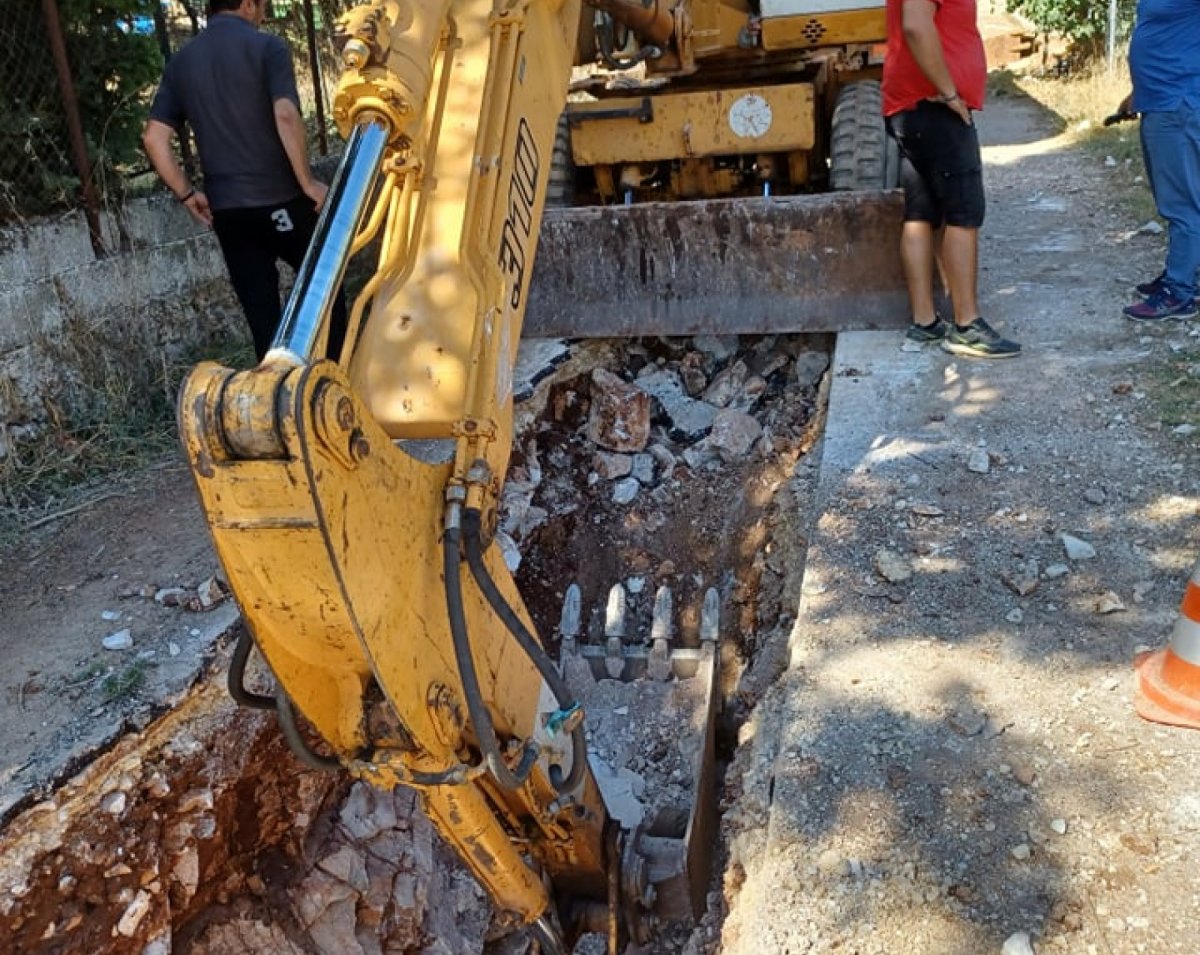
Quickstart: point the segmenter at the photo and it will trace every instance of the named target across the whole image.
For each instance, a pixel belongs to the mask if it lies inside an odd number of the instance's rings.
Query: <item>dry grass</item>
[[[1138,123],[1132,120],[1105,127],[1103,123],[1105,118],[1116,113],[1119,105],[1132,88],[1127,63],[1122,59],[1109,71],[1102,61],[1070,75],[1062,77],[1032,74],[997,74],[992,82],[1019,95],[1027,95],[1038,102],[1057,117],[1062,133],[1108,166],[1117,166],[1120,172],[1108,178],[1114,187],[1110,193],[1110,200],[1134,219],[1145,221],[1154,217],[1156,212],[1145,178],[1141,154]]]
[[[1131,82],[1127,64],[1121,59],[1110,73],[1103,63],[1098,63],[1079,72],[1062,78],[1031,75],[1015,77],[1018,87],[1061,117],[1068,128],[1084,133],[1101,126],[1104,118],[1116,112],[1119,103],[1131,91]]]
[[[163,353],[156,367],[142,368],[138,378],[109,351],[89,347],[90,362],[74,354],[72,366],[79,371],[73,386],[76,413],[68,417],[51,409],[50,424],[33,438],[15,442],[0,462],[0,545],[10,544],[23,528],[102,490],[120,477],[179,455],[174,418],[175,398],[183,378],[200,357],[212,358],[237,368],[254,364],[249,346],[240,339],[217,354],[189,355],[170,361]],[[67,335],[56,343],[61,350],[64,340],[81,344]]]

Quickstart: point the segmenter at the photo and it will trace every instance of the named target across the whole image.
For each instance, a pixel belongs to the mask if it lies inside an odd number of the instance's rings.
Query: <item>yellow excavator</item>
[[[620,273],[620,250],[642,263],[639,278],[666,320],[687,279],[647,275],[666,261],[626,237],[607,248],[597,216],[619,231],[621,210],[642,215],[642,240],[698,216],[673,242],[721,258],[791,255],[774,295],[795,303],[805,267],[848,291],[895,234],[872,235],[865,222],[883,223],[896,198],[882,191],[847,207],[784,202],[766,193],[806,191],[828,177],[818,103],[838,99],[834,75],[865,76],[882,34],[882,8],[773,16],[743,0],[595,0],[585,13],[577,0],[374,0],[347,13],[335,27],[343,64],[333,112],[347,146],[270,353],[251,371],[202,364],[187,378],[178,407],[180,431],[219,556],[250,633],[236,648],[229,683],[247,705],[275,707],[292,748],[310,765],[343,770],[381,787],[413,786],[437,829],[488,892],[502,921],[533,936],[542,953],[568,953],[582,934],[602,933],[612,955],[645,941],[659,919],[695,916],[703,909],[711,845],[717,617],[715,592],[706,601],[700,647],[670,649],[662,619],[640,667],[654,680],[694,683],[694,806],[669,833],[621,823],[607,804],[587,756],[584,709],[540,640],[493,539],[513,433],[513,377],[550,185],[611,203],[559,221],[560,267],[607,261]],[[330,308],[351,256],[369,247],[379,260],[351,310],[347,339],[338,360],[324,360]],[[269,698],[244,686],[247,658],[256,646],[276,681]],[[771,224],[780,238],[721,232],[722,215]],[[606,659],[586,658],[610,675],[624,668],[616,626]],[[575,87],[592,91],[567,107],[574,67],[599,62]],[[636,75],[634,97],[613,95],[621,72]],[[563,622],[563,647],[575,649],[578,626]],[[876,148],[874,175],[884,187],[886,156]],[[708,197],[708,212],[684,209],[688,197]],[[616,304],[628,322],[638,311]],[[548,322],[565,320],[547,304]]]

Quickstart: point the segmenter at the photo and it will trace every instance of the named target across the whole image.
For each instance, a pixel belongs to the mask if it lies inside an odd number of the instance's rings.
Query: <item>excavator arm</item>
[[[610,818],[586,758],[582,711],[544,651],[492,537],[512,438],[513,371],[531,276],[558,116],[565,100],[580,16],[579,0],[378,0],[352,10],[337,26],[344,63],[333,112],[348,145],[273,346],[259,368],[240,372],[206,363],[192,372],[180,395],[179,427],[217,550],[254,642],[277,681],[272,699],[251,693],[241,685],[250,639],[238,646],[231,675],[235,696],[252,705],[275,706],[292,747],[312,766],[343,769],[380,787],[414,786],[435,826],[489,892],[502,919],[531,930],[545,953],[566,952],[581,932],[603,932],[613,953],[643,935],[654,893],[647,872],[671,867]],[[331,302],[350,256],[374,243],[379,263],[353,307],[345,347],[337,361],[322,360]]]

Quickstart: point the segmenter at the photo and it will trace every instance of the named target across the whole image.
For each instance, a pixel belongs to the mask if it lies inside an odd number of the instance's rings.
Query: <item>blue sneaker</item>
[[[1163,288],[1142,302],[1131,305],[1123,309],[1124,317],[1134,321],[1149,322],[1169,320],[1181,320],[1193,318],[1197,313],[1195,299],[1178,299],[1169,291]]]

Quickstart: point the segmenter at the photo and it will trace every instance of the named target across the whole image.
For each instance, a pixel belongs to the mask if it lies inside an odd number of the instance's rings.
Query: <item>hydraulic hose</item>
[[[292,704],[286,693],[280,689],[275,698],[278,721],[286,741],[298,759],[308,767],[321,771],[337,771],[341,769],[341,764],[337,758],[323,756],[312,750],[304,740],[297,724]]]
[[[537,758],[537,747],[527,744],[520,763],[515,772],[509,769],[500,752],[493,722],[484,702],[473,660],[463,603],[460,571],[461,563],[461,528],[450,518],[447,523],[443,545],[445,590],[449,620],[456,661],[470,718],[488,769],[502,787],[510,790],[520,788],[526,781]]]
[[[463,520],[462,532],[465,543],[467,561],[473,577],[489,604],[548,684],[561,710],[572,710],[577,704],[572,700],[570,690],[545,651],[498,589],[484,562],[481,531],[482,525],[479,509],[466,509]],[[581,722],[572,729],[572,767],[565,781],[551,776],[551,782],[559,793],[573,791],[582,780],[586,761],[586,741],[583,727]]]
[[[254,709],[275,709],[277,704],[274,697],[255,693],[246,688],[244,681],[246,667],[253,644],[249,630],[243,621],[235,646],[230,665],[227,684],[230,694],[238,705]]]

